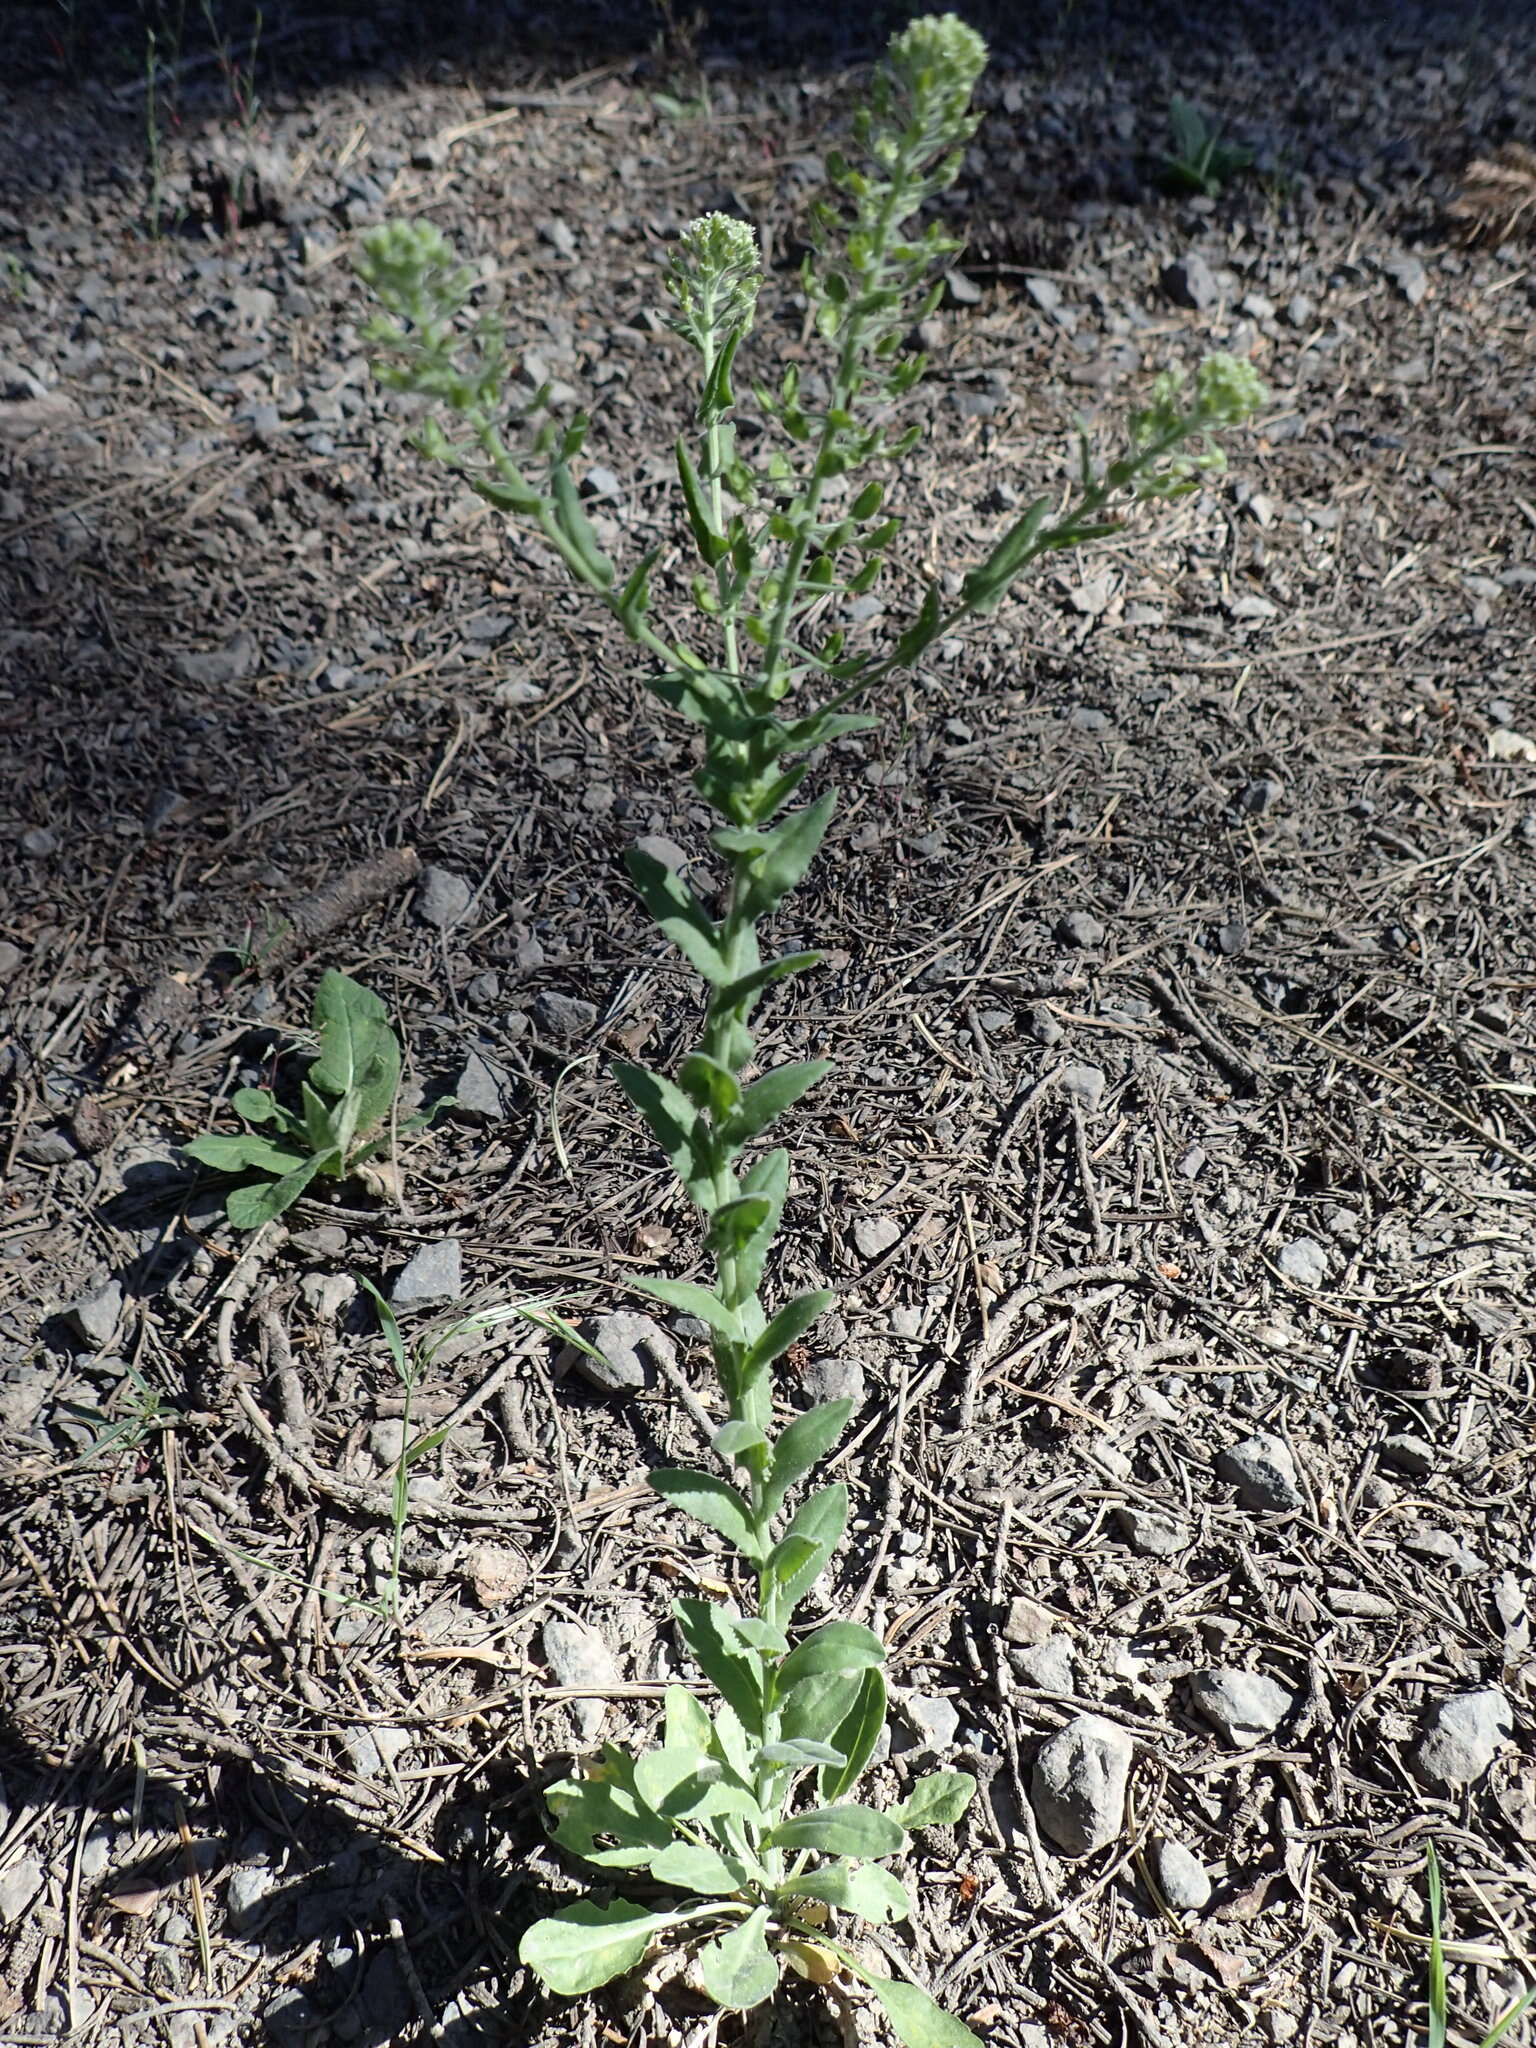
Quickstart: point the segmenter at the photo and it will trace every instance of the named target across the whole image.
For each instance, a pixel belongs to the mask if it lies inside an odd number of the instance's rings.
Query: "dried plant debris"
[[[1497,147],[1489,156],[1476,158],[1467,168],[1460,192],[1447,209],[1451,217],[1461,223],[1467,240],[1495,244],[1530,235],[1536,228],[1536,149],[1515,140]]]

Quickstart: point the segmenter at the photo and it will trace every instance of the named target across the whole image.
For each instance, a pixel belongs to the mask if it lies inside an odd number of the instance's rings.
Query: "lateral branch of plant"
[[[842,1539],[849,1501],[842,1485],[823,1486],[785,1515],[788,1496],[841,1437],[851,1404],[824,1403],[773,1434],[772,1365],[832,1301],[818,1289],[768,1311],[761,1285],[790,1184],[786,1150],[742,1157],[829,1069],[826,1061],[791,1062],[748,1082],[754,1007],[769,985],[815,966],[814,950],[763,958],[759,929],[806,874],[829,827],[837,792],[792,810],[817,749],[878,721],[855,705],[970,617],[993,613],[1016,578],[1040,557],[1117,531],[1116,502],[1178,497],[1224,463],[1213,432],[1246,419],[1267,397],[1250,364],[1211,355],[1187,387],[1168,372],[1129,419],[1123,452],[1102,465],[1080,426],[1078,481],[1064,510],[1043,496],[1003,535],[946,608],[937,584],[885,654],[852,652],[834,619],[841,603],[873,589],[902,530],[877,479],[855,485],[857,473],[900,463],[922,432],[894,419],[926,368],[903,340],[939,300],[938,271],[960,244],[918,216],[956,177],[978,120],[969,103],[987,55],[980,38],[953,15],[919,20],[894,38],[853,125],[851,155],[828,154],[832,199],[818,209],[801,283],[830,362],[821,380],[787,368],[777,389],[755,388],[756,411],[774,428],[746,454],[735,436],[733,373],[763,282],[756,240],[746,223],[712,213],[682,231],[665,273],[674,330],[698,358],[699,405],[674,451],[682,505],[698,564],[690,589],[709,652],[652,625],[654,548],[623,576],[599,545],[574,472],[588,423],[557,424],[535,396],[530,456],[518,458],[503,435],[508,345],[493,316],[464,319],[477,283],[431,224],[391,224],[367,236],[358,267],[385,310],[367,329],[389,386],[437,402],[417,442],[507,516],[534,529],[649,660],[647,687],[704,735],[695,787],[723,821],[710,837],[729,874],[718,916],[668,867],[637,848],[626,859],[639,898],[706,986],[702,1034],[671,1076],[620,1062],[615,1075],[703,1217],[714,1286],[653,1276],[632,1284],[708,1325],[728,1418],[712,1445],[735,1483],[707,1471],[653,1472],[656,1491],[729,1540],[755,1578],[756,1612],[698,1600],[678,1603],[679,1630],[721,1699],[712,1717],[684,1687],[668,1693],[662,1746],[634,1761],[610,1746],[594,1774],[553,1788],[557,1840],[600,1868],[641,1870],[704,1901],[672,1912],[591,1900],[535,1924],[521,1953],[554,1990],[580,1993],[637,1964],[659,1937],[727,1923],[696,1956],[702,1984],[723,2006],[752,2006],[771,1994],[783,1960],[812,1978],[846,1965],[869,1983],[902,2040],[927,2045],[975,2040],[913,1986],[873,1974],[823,1926],[828,1905],[877,1922],[908,1914],[905,1892],[878,1861],[905,1847],[910,1828],[957,1817],[974,1787],[964,1773],[936,1773],[893,1815],[845,1802],[884,1726],[883,1645],[867,1628],[831,1620],[790,1648],[788,1623]],[[821,1803],[806,1812],[796,1802],[810,1772]]]

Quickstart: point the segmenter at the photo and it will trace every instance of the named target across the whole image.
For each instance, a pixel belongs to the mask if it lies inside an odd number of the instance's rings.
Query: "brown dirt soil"
[[[829,957],[764,1011],[763,1059],[828,1054],[837,1071],[790,1126],[795,1178],[776,1284],[836,1287],[785,1401],[852,1388],[854,1528],[825,1600],[885,1634],[899,1708],[873,1796],[893,1798],[929,1747],[982,1780],[972,1813],[913,1858],[919,1922],[889,1953],[997,2048],[1407,2042],[1422,2037],[1426,1844],[1446,1863],[1459,2009],[1476,2037],[1536,1970],[1536,1671],[1530,1644],[1536,1405],[1536,355],[1530,242],[1469,237],[1447,210],[1466,165],[1536,135],[1536,79],[1525,11],[1277,6],[1127,14],[1085,4],[997,24],[985,124],[954,201],[973,246],[933,330],[925,441],[891,489],[909,523],[873,635],[1065,473],[1075,412],[1113,425],[1161,366],[1221,345],[1252,354],[1275,397],[1220,483],[1051,571],[891,693],[881,725],[817,765],[845,794],[827,852],[775,935]],[[452,1430],[414,1479],[399,1624],[380,1617],[401,1389],[353,1275],[387,1287],[422,1246],[458,1244],[464,1305],[557,1293],[574,1316],[629,1306],[628,1276],[696,1262],[692,1220],[607,1073],[613,1052],[671,1057],[695,999],[629,895],[620,853],[647,832],[699,857],[708,819],[687,791],[690,745],[545,555],[412,453],[404,411],[370,381],[350,246],[378,218],[432,218],[502,287],[522,368],[593,412],[594,515],[621,558],[675,534],[667,452],[689,402],[683,361],[657,323],[659,254],[684,219],[717,204],[758,221],[774,267],[753,366],[800,354],[796,239],[885,18],[764,8],[690,35],[600,7],[472,11],[456,42],[416,16],[285,11],[186,44],[154,95],[158,172],[148,167],[142,16],[15,9],[16,75],[0,92],[0,1143],[0,2040],[137,2045],[741,2041],[672,1993],[565,2009],[539,1998],[514,1961],[522,1928],[575,1880],[543,1843],[539,1791],[582,1738],[542,1639],[551,1617],[585,1620],[613,1650],[605,1733],[642,1731],[677,1660],[667,1603],[720,1567],[643,1486],[657,1457],[695,1459],[712,1391],[694,1341],[627,1395],[558,1375],[552,1346],[514,1323],[436,1354],[415,1413]],[[246,1241],[178,1150],[289,1042],[327,965],[380,992],[408,1049],[407,1107],[461,1088],[476,1102],[401,1140],[398,1202],[350,1187]],[[1057,1856],[1028,1799],[1039,1744],[1083,1711],[1117,1722],[1137,1745],[1124,1831],[1092,1858]],[[1211,201],[1169,197],[1154,174],[1173,90],[1218,111],[1259,162]],[[1425,1772],[1423,1718],[1495,1687],[1508,1731],[1469,1782]],[[1237,1668],[1275,1682],[1284,1712],[1240,1747],[1197,1710],[1201,1673]],[[1169,1839],[1204,1863],[1212,1895],[1176,1913],[1151,1888]],[[1256,1434],[1296,1476],[1266,1503],[1233,1477]],[[837,2013],[793,1999],[758,2039],[834,2040]]]

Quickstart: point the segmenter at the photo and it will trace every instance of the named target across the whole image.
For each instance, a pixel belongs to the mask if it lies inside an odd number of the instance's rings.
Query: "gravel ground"
[[[694,1260],[691,1221],[606,1071],[613,1052],[667,1059],[694,1000],[630,898],[619,854],[646,833],[697,859],[706,819],[685,797],[688,748],[542,553],[421,462],[368,371],[350,245],[376,219],[430,217],[502,286],[522,371],[591,413],[592,513],[621,559],[666,538],[683,366],[657,320],[659,252],[689,215],[719,205],[755,219],[777,271],[756,364],[798,352],[797,238],[883,20],[765,8],[701,32],[599,8],[472,11],[456,42],[419,16],[285,11],[185,42],[147,112],[142,16],[23,7],[0,113],[0,1026],[0,2042],[730,2043],[673,1988],[556,2010],[521,1979],[516,1941],[571,1877],[542,1843],[539,1791],[574,1748],[644,1728],[675,1659],[667,1602],[718,1565],[642,1485],[656,1459],[696,1456],[712,1393],[693,1334],[628,1313],[626,1276]],[[1448,211],[1468,162],[1536,134],[1536,72],[1524,9],[1114,11],[1086,4],[996,31],[985,123],[954,203],[972,246],[929,333],[928,438],[893,488],[910,520],[889,618],[1062,474],[1074,412],[1114,423],[1161,366],[1218,345],[1251,354],[1275,396],[1223,483],[1067,563],[906,682],[878,732],[839,743],[820,772],[846,789],[830,849],[777,935],[830,953],[767,1012],[764,1054],[838,1062],[791,1128],[795,1175],[779,1283],[835,1286],[840,1303],[791,1357],[790,1404],[852,1393],[854,1532],[826,1600],[886,1636],[899,1705],[877,1795],[937,1757],[982,1779],[972,1814],[923,1843],[908,1967],[997,2048],[1409,2042],[1422,2037],[1426,1845],[1446,1865],[1458,2007],[1475,2037],[1536,1972],[1536,1672],[1531,1646],[1536,1197],[1536,358],[1530,241],[1473,239]],[[401,1142],[398,1202],[349,1186],[247,1239],[178,1149],[267,1071],[329,965],[382,994],[407,1045],[407,1106],[457,1092],[459,1107]],[[612,1326],[595,1381],[515,1324],[438,1351],[415,1410],[450,1433],[413,1481],[400,1619],[381,1614],[401,1391],[355,1276],[416,1302],[410,1327],[535,1290]],[[1212,200],[1170,198],[1154,174],[1174,90],[1217,110],[1258,161]],[[827,2009],[789,2001],[758,2040],[836,2040]]]

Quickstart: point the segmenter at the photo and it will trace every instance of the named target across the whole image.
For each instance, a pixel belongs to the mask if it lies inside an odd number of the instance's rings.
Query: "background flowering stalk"
[[[887,654],[851,653],[829,614],[876,583],[899,529],[875,480],[853,490],[853,472],[902,457],[920,430],[892,431],[891,412],[924,371],[901,341],[936,302],[935,270],[958,246],[935,226],[908,233],[915,216],[958,172],[986,47],[955,16],[920,20],[894,38],[853,127],[854,161],[828,156],[834,200],[818,210],[803,285],[830,367],[816,388],[792,366],[775,389],[755,389],[768,452],[749,465],[735,442],[733,377],[762,281],[755,239],[746,224],[712,214],[683,231],[666,274],[675,330],[700,359],[695,429],[675,446],[682,505],[698,561],[690,595],[709,633],[707,654],[651,626],[653,550],[621,581],[584,512],[572,468],[587,428],[542,420],[532,435],[532,482],[501,434],[505,343],[491,322],[460,332],[473,281],[430,225],[392,225],[366,237],[360,267],[390,315],[371,326],[390,383],[436,399],[459,423],[458,439],[432,419],[419,445],[459,470],[489,503],[534,527],[651,661],[648,687],[702,730],[705,754],[694,784],[724,821],[711,837],[729,875],[718,916],[665,866],[636,848],[627,861],[638,895],[707,988],[700,1041],[669,1077],[621,1062],[615,1074],[703,1217],[714,1286],[654,1277],[633,1284],[708,1325],[727,1419],[712,1441],[721,1471],[659,1470],[655,1491],[726,1538],[744,1562],[752,1605],[683,1599],[675,1610],[682,1639],[719,1698],[711,1712],[684,1686],[668,1690],[660,1745],[634,1759],[610,1745],[589,1772],[551,1789],[556,1841],[599,1869],[647,1874],[656,1904],[588,1899],[533,1925],[521,1956],[554,1991],[579,1994],[637,1966],[658,1942],[696,1946],[695,1975],[721,2006],[746,2009],[771,1996],[785,1964],[821,1982],[849,1969],[871,1988],[901,2039],[919,2048],[962,2048],[976,2038],[916,1987],[871,1971],[836,1931],[835,1913],[877,1924],[909,1915],[909,1898],[883,1862],[906,1848],[912,1828],[958,1819],[975,1786],[963,1772],[931,1774],[890,1814],[848,1800],[885,1723],[884,1645],[864,1626],[833,1619],[791,1644],[790,1621],[843,1537],[849,1498],[839,1483],[787,1501],[848,1425],[850,1403],[827,1402],[774,1431],[772,1366],[833,1298],[814,1290],[769,1311],[760,1289],[789,1186],[788,1153],[777,1148],[741,1167],[743,1153],[826,1072],[826,1062],[791,1062],[750,1081],[752,1010],[769,984],[815,965],[813,951],[762,959],[758,930],[806,873],[828,827],[836,792],[788,812],[815,748],[876,721],[847,708],[969,616],[993,611],[1017,576],[1039,556],[1113,531],[1112,500],[1180,495],[1222,460],[1210,431],[1242,420],[1265,396],[1248,364],[1212,356],[1186,395],[1166,376],[1131,420],[1125,452],[1100,470],[1083,433],[1077,491],[1063,511],[1040,498],[968,575],[947,611],[935,585]]]

